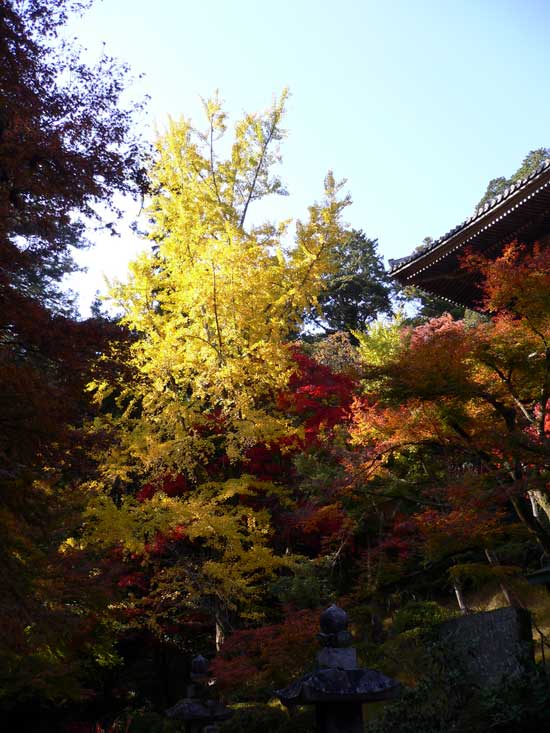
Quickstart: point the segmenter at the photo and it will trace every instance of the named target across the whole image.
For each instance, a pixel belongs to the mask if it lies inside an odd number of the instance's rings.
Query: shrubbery
[[[313,709],[298,708],[291,714],[280,705],[244,705],[236,706],[234,716],[222,726],[223,733],[312,733],[315,729]]]
[[[387,706],[381,716],[367,725],[367,733],[488,733],[530,733],[537,730],[547,730],[550,724],[550,686],[548,678],[540,667],[534,668],[530,673],[519,679],[508,680],[498,687],[481,689],[469,683],[459,669],[437,670],[436,664],[415,688],[406,689],[399,701]]]

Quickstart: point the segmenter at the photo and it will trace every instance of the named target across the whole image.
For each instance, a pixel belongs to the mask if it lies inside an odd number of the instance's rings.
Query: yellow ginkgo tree
[[[149,211],[151,249],[132,262],[128,281],[115,287],[113,297],[124,314],[122,320],[134,337],[126,359],[125,378],[93,382],[97,400],[107,406],[100,430],[110,430],[111,444],[102,457],[96,486],[130,496],[145,482],[161,481],[165,475],[184,475],[191,489],[186,497],[146,508],[127,497],[118,508],[92,507],[90,524],[97,536],[108,537],[109,515],[131,506],[132,514],[148,511],[148,528],[154,528],[156,511],[161,529],[182,524],[210,550],[202,569],[205,577],[210,573],[226,604],[233,605],[261,582],[262,570],[249,560],[255,556],[268,575],[282,562],[270,549],[269,517],[251,508],[236,510],[235,480],[245,496],[250,490],[250,477],[246,475],[245,451],[257,443],[268,445],[297,431],[276,407],[276,396],[287,384],[293,369],[289,340],[299,332],[304,314],[315,307],[324,280],[335,266],[334,249],[346,234],[341,212],[350,203],[331,173],[326,176],[323,200],[310,206],[308,218],[296,222],[294,238],[290,232],[291,221],[251,223],[252,206],[261,199],[286,192],[277,173],[280,158],[279,145],[285,134],[281,127],[287,95],[285,91],[266,113],[245,115],[234,127],[233,141],[228,141],[227,115],[217,97],[204,103],[207,125],[200,131],[189,120],[170,121],[166,132],[159,137],[150,173],[151,193]],[[221,455],[229,468],[224,475],[212,476],[211,466]],[[219,561],[228,562],[226,578],[232,582],[223,582]],[[131,544],[130,536],[126,531],[120,534]]]

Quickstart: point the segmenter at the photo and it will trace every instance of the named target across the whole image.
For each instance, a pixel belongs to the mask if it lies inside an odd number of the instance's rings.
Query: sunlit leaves
[[[359,339],[365,377],[365,395],[354,402],[351,438],[355,451],[350,455],[348,469],[357,486],[363,484],[385,497],[392,496],[411,512],[413,500],[418,506],[411,514],[418,534],[408,539],[432,561],[497,543],[511,530],[511,509],[545,548],[549,547],[547,490],[550,461],[548,438],[550,383],[550,320],[548,308],[550,293],[548,249],[537,245],[530,249],[511,244],[496,260],[470,254],[463,265],[477,272],[484,282],[485,305],[493,317],[459,322],[446,315],[412,329],[378,323]],[[395,538],[395,529],[389,529],[390,538]]]
[[[285,501],[275,485],[245,476],[259,450],[280,450],[302,440],[303,426],[279,400],[298,368],[288,341],[299,331],[304,312],[314,307],[326,276],[334,266],[334,249],[347,232],[341,214],[350,201],[331,173],[326,176],[323,199],[310,207],[307,218],[298,222],[292,244],[289,222],[259,222],[252,219],[255,201],[285,192],[277,171],[284,132],[282,122],[287,95],[285,91],[266,113],[245,115],[237,124],[229,141],[229,123],[219,97],[203,102],[207,125],[201,130],[187,120],[170,121],[166,132],[159,137],[150,171],[152,193],[149,204],[151,250],[132,262],[128,282],[117,285],[112,295],[124,313],[123,322],[135,336],[125,363],[130,378],[98,381],[91,387],[105,414],[95,422],[95,430],[113,436],[100,459],[100,473],[93,487],[112,494],[112,486],[124,487],[119,503],[100,495],[89,511],[88,540],[109,546],[119,544],[131,553],[147,553],[148,544],[185,527],[169,561],[154,571],[152,583],[160,595],[178,577],[179,603],[188,604],[215,603],[250,614],[252,601],[275,571],[293,564],[292,555],[280,556],[274,548],[270,508]],[[144,493],[143,486],[162,487],[168,476],[183,476],[185,495],[169,496],[156,489]],[[333,426],[336,406],[326,406],[326,426]]]
[[[134,456],[149,467],[177,468],[193,474],[211,451],[212,441],[223,435],[224,449],[231,460],[237,460],[249,446],[259,442],[267,443],[287,433],[291,427],[271,406],[275,396],[287,383],[293,368],[286,342],[299,326],[303,311],[314,306],[324,275],[332,265],[331,252],[345,231],[341,219],[342,210],[349,204],[349,197],[339,198],[340,186],[331,174],[326,177],[324,201],[310,207],[308,221],[298,222],[295,246],[289,248],[284,239],[288,223],[247,225],[251,203],[265,196],[282,192],[280,181],[270,170],[279,159],[278,144],[283,135],[281,125],[286,93],[263,115],[248,115],[237,123],[229,158],[223,160],[221,139],[227,132],[226,118],[218,99],[204,103],[209,126],[202,132],[185,120],[170,123],[167,133],[158,139],[156,159],[151,172],[154,193],[149,208],[152,222],[151,237],[157,244],[151,253],[140,256],[131,266],[130,280],[116,289],[115,298],[125,311],[124,323],[139,334],[130,355],[137,378],[131,388],[143,414],[131,429]]]

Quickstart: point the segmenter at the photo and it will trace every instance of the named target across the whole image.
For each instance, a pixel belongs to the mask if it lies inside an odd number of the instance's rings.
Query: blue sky
[[[438,237],[471,214],[489,179],[514,172],[529,149],[550,145],[550,43],[550,4],[547,0],[375,1],[280,0],[272,4],[250,0],[97,0],[89,12],[69,27],[94,58],[105,41],[108,52],[129,63],[135,73],[146,75],[135,87],[135,93],[151,95],[146,133],[153,137],[155,126],[161,127],[168,114],[200,119],[200,98],[218,89],[234,119],[244,110],[264,109],[285,85],[292,91],[286,123],[289,135],[283,146],[283,175],[291,195],[275,208],[276,215],[300,216],[321,193],[324,174],[331,167],[338,178],[347,178],[354,205],[347,210],[349,223],[379,240],[379,252],[387,259],[407,255],[426,236]],[[81,292],[83,312],[95,289],[103,287],[101,272],[111,277],[123,275],[127,260],[140,245],[127,231],[120,240],[102,240],[81,259],[90,271],[70,284]],[[139,207],[129,204],[130,219]]]

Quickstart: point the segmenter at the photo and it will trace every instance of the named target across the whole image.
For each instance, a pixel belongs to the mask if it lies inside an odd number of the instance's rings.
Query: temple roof
[[[497,257],[505,245],[512,241],[532,242],[550,233],[550,160],[547,160],[530,175],[509,187],[504,192],[476,210],[473,215],[432,243],[423,251],[398,260],[390,260],[390,275],[404,285],[414,285],[447,301],[475,309],[479,307],[480,287],[476,275],[460,268],[459,257],[467,249]]]

